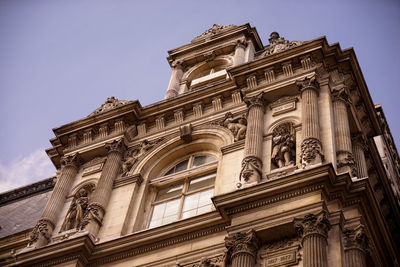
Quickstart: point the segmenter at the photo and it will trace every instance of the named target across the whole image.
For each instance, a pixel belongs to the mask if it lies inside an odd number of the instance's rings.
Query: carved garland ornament
[[[241,232],[237,233],[232,236],[228,237],[225,238],[225,246],[227,247],[228,251],[228,255],[231,259],[235,257],[237,255],[241,253],[244,253],[252,255],[255,259],[259,246],[259,241],[254,230],[250,230],[246,232]]]
[[[324,156],[322,153],[322,145],[320,141],[318,139],[314,138],[306,138],[308,139],[304,139],[301,145],[301,162],[303,167],[304,167],[311,164],[315,161],[320,157],[321,161],[324,161]]]
[[[348,151],[344,151],[340,150],[341,151],[337,151],[337,166],[338,168],[342,168],[347,166],[350,167],[351,172],[353,176],[357,176],[357,166],[356,168],[354,157],[352,153]]]

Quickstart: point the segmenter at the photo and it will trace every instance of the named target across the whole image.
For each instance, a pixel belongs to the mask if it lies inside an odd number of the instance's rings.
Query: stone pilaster
[[[351,137],[349,124],[347,111],[347,107],[349,104],[349,97],[344,87],[335,90],[332,92],[333,108],[334,117],[335,135],[336,152],[337,160],[337,169],[339,173],[350,172],[352,176],[356,176],[356,172],[354,158],[352,151]]]
[[[322,210],[318,215],[310,214],[306,215],[303,219],[295,219],[295,227],[299,234],[302,238],[303,250],[303,267],[327,267],[327,251],[326,251],[328,231],[330,230],[331,226],[327,217],[326,211]]]
[[[314,164],[320,163],[324,161],[324,158],[322,148],[322,144],[320,140],[320,132],[318,100],[319,90],[319,85],[314,74],[314,77],[308,78],[308,77],[301,81],[297,81],[296,85],[297,85],[301,93],[302,113],[302,131],[303,139],[301,145],[301,162],[303,167]]]
[[[61,158],[61,165],[62,165],[60,178],[58,178],[53,191],[50,198],[47,203],[37,224],[33,229],[30,235],[30,239],[28,247],[33,247],[38,248],[46,245],[50,242],[52,233],[53,231],[59,215],[59,211],[61,210],[67,196],[78,171],[79,165],[78,154]]]
[[[183,69],[182,65],[178,62],[174,62],[172,65],[172,72],[170,80],[167,91],[165,97],[165,99],[171,98],[177,96],[179,93],[181,80],[183,75]]]
[[[368,243],[368,239],[367,239],[363,225],[359,225],[353,229],[346,229],[344,232],[345,259],[345,267],[361,267],[366,266],[366,251]]]
[[[365,140],[361,135],[357,135],[352,138],[352,145],[355,164],[358,178],[364,178],[368,176],[368,171],[365,156],[365,154],[364,154],[367,149],[366,141]]]
[[[82,229],[87,230],[95,238],[102,224],[102,222],[111,194],[113,187],[114,181],[118,174],[120,170],[122,159],[123,153],[125,146],[122,139],[116,140],[106,144],[106,148],[108,151],[108,155],[100,177],[95,191],[91,200],[88,206],[88,209],[82,224]]]
[[[263,132],[263,126],[264,106],[263,95],[262,93],[258,95],[250,98],[245,99],[245,101],[248,106],[247,127],[246,132],[244,154],[244,158],[242,162],[242,167],[240,175],[240,180],[247,183],[258,182],[261,180],[262,174],[262,154]]]
[[[236,42],[235,51],[235,52],[233,60],[233,66],[237,66],[244,63],[245,61],[245,49],[247,45],[248,44],[244,41],[237,40],[239,41]]]
[[[228,257],[230,257],[231,265],[233,267],[251,267],[255,266],[256,257],[259,246],[259,241],[254,230],[250,230],[246,232],[241,232],[237,233],[232,236],[225,238],[225,244],[228,250]]]

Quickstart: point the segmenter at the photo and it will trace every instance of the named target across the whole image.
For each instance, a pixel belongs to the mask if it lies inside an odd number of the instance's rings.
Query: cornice
[[[31,184],[26,186],[22,187],[9,191],[0,194],[0,206],[3,205],[7,204],[13,201],[30,196],[37,194],[42,193],[49,191],[53,189],[54,185],[53,181],[55,177],[51,177]]]
[[[173,59],[176,58],[185,53],[189,53],[196,50],[201,50],[208,46],[214,45],[215,43],[219,43],[226,39],[230,38],[235,35],[243,34],[247,37],[251,39],[254,45],[255,45],[256,51],[260,50],[264,47],[260,38],[255,28],[252,28],[249,23],[243,25],[230,28],[214,35],[210,39],[204,38],[206,39],[201,39],[193,42],[168,51],[169,56],[168,58],[170,63],[172,63]]]

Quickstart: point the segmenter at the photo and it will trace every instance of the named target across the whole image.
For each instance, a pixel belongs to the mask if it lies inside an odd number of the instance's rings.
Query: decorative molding
[[[247,78],[246,80],[247,84],[247,88],[249,89],[253,89],[257,88],[257,79],[256,74],[253,74],[248,77]]]
[[[146,134],[147,130],[146,124],[147,123],[143,122],[139,124],[137,128],[138,130],[138,135],[141,136]]]
[[[193,105],[193,113],[195,117],[201,117],[203,114],[203,106],[202,102],[198,102],[194,104]]]
[[[215,123],[231,131],[234,137],[234,141],[236,142],[245,139],[247,126],[247,121],[246,116],[245,114],[234,116],[231,112],[227,112],[222,120],[221,120]]]
[[[99,259],[91,263],[89,266],[97,266],[119,260],[145,253],[155,250],[163,248],[172,246],[176,244],[188,241],[205,236],[215,233],[225,231],[226,224],[218,224],[205,229],[203,229],[183,234],[173,237],[162,240],[161,241],[153,242],[149,244],[140,246],[132,249],[128,249],[124,251]]]
[[[235,142],[231,144],[227,145],[223,147],[221,147],[221,153],[224,155],[237,151],[242,150],[244,147],[245,141],[244,139],[237,142]]]
[[[240,90],[239,90],[232,92],[232,99],[233,103],[237,105],[242,103],[243,102]]]
[[[301,57],[301,61],[300,59],[303,70],[307,70],[312,68],[313,67],[311,59],[312,58],[308,55],[306,56],[302,58]]]
[[[214,112],[218,111],[222,109],[222,103],[221,96],[216,96],[218,97],[213,97],[212,100],[212,104]]]
[[[157,116],[155,120],[156,128],[157,130],[161,130],[166,127],[165,115],[163,114],[158,116]]]
[[[248,210],[257,208],[284,200],[296,197],[305,194],[319,190],[323,189],[325,185],[314,185],[312,186],[306,187],[299,189],[287,192],[282,193],[275,196],[266,198],[252,202],[248,203],[242,205],[227,209],[226,212],[229,215],[235,214],[246,211]]]
[[[260,265],[262,267],[267,267],[288,266],[297,265],[301,257],[300,251],[301,243],[298,237],[294,237],[289,239],[289,238],[277,241],[273,243],[269,243],[262,247],[259,252],[261,260]]]
[[[19,188],[0,194],[0,206],[4,204],[6,204],[10,202],[33,195],[46,192],[52,190],[54,187],[54,182],[53,182],[56,178],[56,176],[54,176],[35,183]]]
[[[103,104],[98,108],[91,113],[88,117],[97,115],[101,113],[103,113],[116,108],[127,104],[130,103],[129,101],[125,100],[119,100],[113,96],[109,98],[107,98],[107,99],[104,104]]]
[[[174,111],[174,115],[175,123],[178,124],[182,123],[184,120],[184,114],[183,110],[184,112],[183,108],[179,108],[181,109],[178,109]]]
[[[143,181],[143,179],[140,173],[136,173],[138,174],[134,174],[121,177],[118,178],[114,181],[113,188],[116,188],[124,186],[129,184],[136,183],[139,187]]]
[[[283,73],[286,77],[292,76],[293,75],[293,71],[291,62],[286,62],[288,63],[282,63],[282,67]]]

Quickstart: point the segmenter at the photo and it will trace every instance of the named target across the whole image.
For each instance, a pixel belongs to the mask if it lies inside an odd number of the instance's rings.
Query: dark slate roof
[[[43,210],[51,194],[53,187],[53,177],[16,189],[0,194],[0,238],[8,236],[33,228],[40,217]]]

